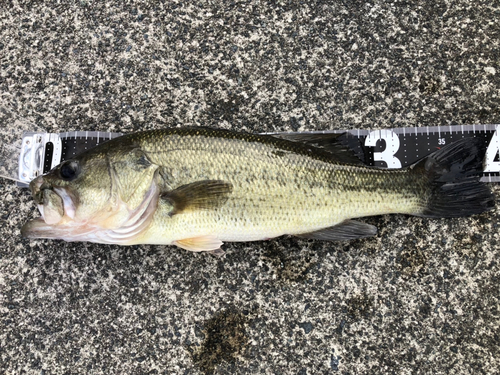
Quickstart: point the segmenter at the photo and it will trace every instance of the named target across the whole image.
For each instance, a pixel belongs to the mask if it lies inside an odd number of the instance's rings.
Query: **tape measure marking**
[[[484,174],[481,180],[488,182],[500,182],[500,125],[494,124],[488,124],[476,127],[476,125],[453,125],[447,126],[399,128],[372,130],[357,129],[353,130],[314,131],[302,132],[308,134],[346,133],[346,145],[352,149],[367,165],[388,168],[399,168],[409,166],[422,158],[454,141],[467,137],[483,137],[488,146],[485,156],[484,165]],[[24,183],[18,183],[19,186],[27,186],[32,179],[56,166],[61,162],[110,139],[118,137],[122,133],[116,133],[93,131],[77,131],[57,134],[51,133],[38,133],[32,132],[23,134],[23,146],[19,160],[19,179]],[[52,153],[52,157],[45,158],[46,153]],[[265,133],[270,135],[280,133]],[[36,145],[37,149],[32,149]]]

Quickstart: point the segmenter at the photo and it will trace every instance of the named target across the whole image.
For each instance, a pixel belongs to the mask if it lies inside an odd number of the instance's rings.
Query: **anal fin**
[[[311,239],[329,241],[336,241],[349,240],[374,236],[377,232],[377,228],[375,226],[361,222],[352,220],[347,220],[335,226],[325,228],[314,232],[300,234],[295,236]]]

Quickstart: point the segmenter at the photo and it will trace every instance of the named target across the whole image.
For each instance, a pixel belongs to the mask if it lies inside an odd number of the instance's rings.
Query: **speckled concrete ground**
[[[400,216],[370,218],[365,221],[380,227],[378,237],[346,243],[322,243],[286,238],[268,242],[225,245],[227,255],[222,259],[163,246],[121,247],[52,241],[21,240],[19,228],[37,212],[27,191],[18,189],[5,179],[0,182],[0,373],[13,374],[495,374],[500,366],[500,272],[498,240],[499,210],[472,218],[451,220],[429,220]],[[3,132],[17,117],[53,132],[73,130],[131,131],[177,125],[206,125],[252,131],[395,127],[500,122],[500,7],[498,2],[465,0],[409,1],[170,1],[162,2],[132,1],[15,1],[0,4],[0,106],[15,116],[2,115]]]

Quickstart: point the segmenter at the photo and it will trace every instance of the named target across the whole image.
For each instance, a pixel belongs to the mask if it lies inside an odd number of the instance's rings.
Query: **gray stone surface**
[[[0,372],[8,374],[409,374],[495,374],[500,365],[499,210],[472,218],[449,220],[430,220],[401,216],[367,218],[380,229],[378,237],[346,243],[323,243],[287,238],[264,242],[226,245],[224,259],[162,246],[123,247],[53,241],[30,241],[19,238],[21,225],[38,214],[27,191],[15,188],[10,181],[0,179]],[[0,106],[15,115],[0,125],[7,129],[17,117],[52,132],[72,130],[131,131],[177,125],[206,125],[251,131],[368,128],[484,123],[500,123],[500,9],[498,1],[444,0],[431,1],[164,1],[17,1],[4,1],[0,7]]]

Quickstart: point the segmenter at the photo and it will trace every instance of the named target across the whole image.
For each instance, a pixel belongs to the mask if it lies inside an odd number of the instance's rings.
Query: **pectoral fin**
[[[296,236],[311,239],[330,241],[334,241],[349,240],[374,236],[377,232],[377,228],[372,225],[352,220],[347,220],[335,226],[308,233],[298,235]]]
[[[161,197],[171,203],[173,208],[169,215],[172,216],[187,210],[206,209],[214,209],[219,207],[226,202],[232,190],[232,184],[221,180],[204,180],[181,186],[175,189],[162,194]]]
[[[175,245],[186,250],[197,252],[205,251],[209,251],[216,255],[222,255],[223,251],[219,247],[224,243],[217,238],[217,237],[209,235],[205,235],[207,236],[202,236],[174,241],[174,245]]]

